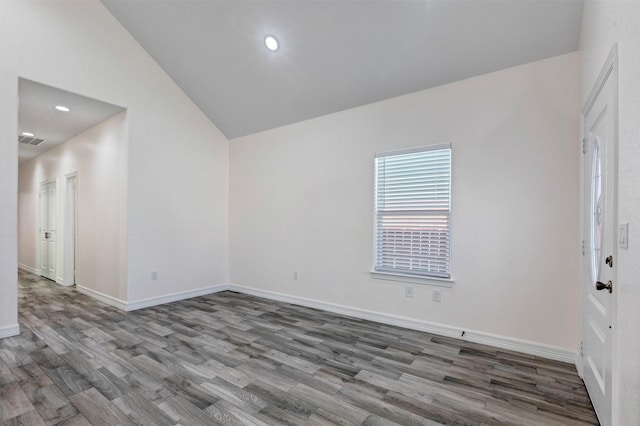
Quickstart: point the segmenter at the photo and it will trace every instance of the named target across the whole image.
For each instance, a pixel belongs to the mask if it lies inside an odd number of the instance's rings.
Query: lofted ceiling
[[[583,0],[382,0],[378,1],[324,0],[273,1],[173,0],[139,1],[100,0],[229,139],[502,69],[578,50]],[[273,53],[264,47],[264,36],[273,34],[280,41],[280,48]]]
[[[35,139],[44,140],[38,146],[23,143],[19,143],[19,162],[23,162],[36,157],[79,134],[89,129],[124,110],[120,107],[22,78],[19,81],[19,106],[18,123],[19,139],[23,131],[34,134]],[[71,111],[63,112],[55,109],[56,104],[68,107]]]

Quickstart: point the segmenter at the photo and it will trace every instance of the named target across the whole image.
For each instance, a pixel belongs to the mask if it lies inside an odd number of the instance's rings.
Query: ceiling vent
[[[18,135],[18,142],[21,144],[36,146],[42,145],[41,144],[45,141],[42,139],[20,135]]]

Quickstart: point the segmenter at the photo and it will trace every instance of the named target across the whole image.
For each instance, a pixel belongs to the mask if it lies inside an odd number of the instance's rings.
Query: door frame
[[[586,267],[585,263],[590,261],[585,245],[588,237],[585,233],[588,218],[585,215],[585,201],[591,195],[586,192],[590,189],[585,187],[585,171],[591,166],[585,162],[584,148],[587,136],[585,132],[586,118],[607,81],[611,77],[614,92],[613,99],[613,138],[612,143],[614,155],[613,163],[614,169],[612,175],[614,191],[613,196],[613,228],[617,243],[618,219],[618,102],[619,93],[618,88],[618,46],[616,42],[612,47],[608,56],[581,110],[580,133],[580,220],[580,271],[580,318],[579,353],[576,359],[576,365],[579,375],[584,379],[584,364],[582,347],[586,330],[586,299],[589,295],[584,283],[592,279],[585,276]],[[610,305],[611,315],[611,351],[610,355],[611,365],[611,406],[612,424],[616,424],[618,413],[614,403],[617,399],[617,339],[617,291],[613,291]],[[613,246],[615,262],[617,261],[618,243]],[[617,276],[613,276],[613,283],[617,285]]]
[[[59,284],[66,286],[71,286],[75,284],[76,261],[77,245],[77,215],[78,209],[77,205],[78,193],[78,172],[76,171],[65,175],[65,191],[64,234],[64,244],[63,248],[64,256],[64,261],[63,282]]]

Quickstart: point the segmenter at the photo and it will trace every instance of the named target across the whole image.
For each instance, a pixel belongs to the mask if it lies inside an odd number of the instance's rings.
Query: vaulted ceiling
[[[139,1],[102,0],[102,2],[213,122],[230,139],[513,66],[578,50],[583,0],[416,0],[343,1],[321,0],[276,1],[264,0],[205,1],[173,0]],[[279,40],[280,46],[275,53],[266,49],[263,38],[270,33]]]

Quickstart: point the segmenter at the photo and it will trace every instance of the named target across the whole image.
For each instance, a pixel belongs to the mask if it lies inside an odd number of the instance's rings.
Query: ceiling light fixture
[[[271,35],[266,35],[264,41],[266,46],[269,50],[274,51],[278,50],[279,46],[278,40],[273,36]]]
[[[34,137],[35,135],[35,134],[28,132],[22,132],[21,134],[24,136],[30,137]]]
[[[60,105],[56,105],[55,108],[56,110],[64,112],[68,112],[71,110],[68,107]]]

